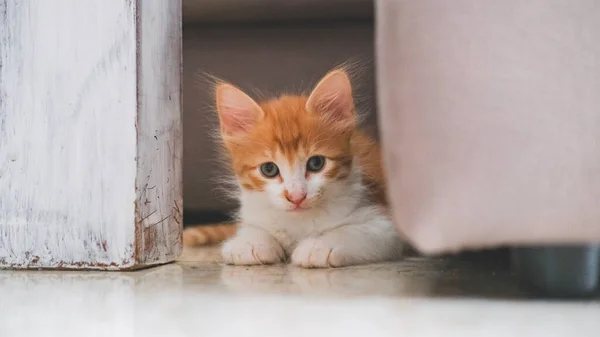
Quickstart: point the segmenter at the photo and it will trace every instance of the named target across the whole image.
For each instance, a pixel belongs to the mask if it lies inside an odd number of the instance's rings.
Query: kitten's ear
[[[331,122],[336,124],[341,127],[354,127],[356,120],[354,109],[354,102],[352,94],[352,88],[350,80],[347,74],[344,70],[339,69],[330,72],[316,85],[309,97],[306,104],[306,108],[309,112],[318,114],[324,117]]]
[[[233,136],[242,133],[247,133],[257,121],[263,116],[263,112],[259,105],[250,97],[237,87],[227,83],[218,83],[215,90],[216,98],[216,107],[219,117],[221,132],[227,136]]]

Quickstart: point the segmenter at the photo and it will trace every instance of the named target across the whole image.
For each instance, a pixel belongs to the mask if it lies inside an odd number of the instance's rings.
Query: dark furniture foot
[[[512,249],[511,257],[513,266],[524,286],[538,295],[546,297],[590,297],[595,295],[600,281],[600,245],[591,245],[587,246],[551,246],[529,247],[517,247]]]

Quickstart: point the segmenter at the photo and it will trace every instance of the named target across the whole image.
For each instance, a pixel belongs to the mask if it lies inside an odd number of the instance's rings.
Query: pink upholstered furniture
[[[592,0],[573,1],[469,0],[454,1],[438,0],[403,1],[381,0],[376,5],[377,60],[380,127],[384,143],[393,209],[399,228],[419,250],[428,253],[450,252],[465,249],[506,245],[579,244],[600,243],[600,3]]]

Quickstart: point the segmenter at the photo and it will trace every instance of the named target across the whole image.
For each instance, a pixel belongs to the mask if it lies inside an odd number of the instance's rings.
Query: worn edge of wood
[[[135,206],[135,236],[134,265],[127,270],[135,270],[161,264],[173,262],[182,252],[183,211],[182,194],[183,189],[182,166],[183,139],[182,134],[182,27],[181,0],[176,0],[165,2],[135,0],[136,32],[137,120],[136,118],[137,159],[136,195]],[[166,120],[167,124],[166,129],[160,131],[160,114],[168,115],[170,111],[171,120]],[[154,20],[152,28],[144,26],[145,20],[149,20],[151,15],[156,16],[164,15]],[[155,69],[160,69],[159,76],[149,76],[150,81],[144,83],[144,76],[156,74],[150,72]],[[164,165],[165,158],[168,162],[166,171],[159,169],[158,177],[154,171],[157,166]],[[168,212],[161,211],[161,196],[166,199]],[[154,146],[158,152],[158,162],[150,160]],[[148,134],[152,133],[156,144],[148,145]],[[161,157],[161,151],[167,151],[168,156]],[[147,35],[153,38],[146,40]],[[165,27],[163,31],[156,30]],[[150,9],[145,13],[144,8]]]

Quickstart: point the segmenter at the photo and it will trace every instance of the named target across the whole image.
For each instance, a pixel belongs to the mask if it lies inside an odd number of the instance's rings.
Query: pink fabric
[[[400,230],[422,251],[432,253],[493,246],[519,244],[600,242],[600,2],[593,0],[462,0],[458,1],[436,0],[403,1],[383,0],[377,3],[377,57],[380,122],[393,211]]]

